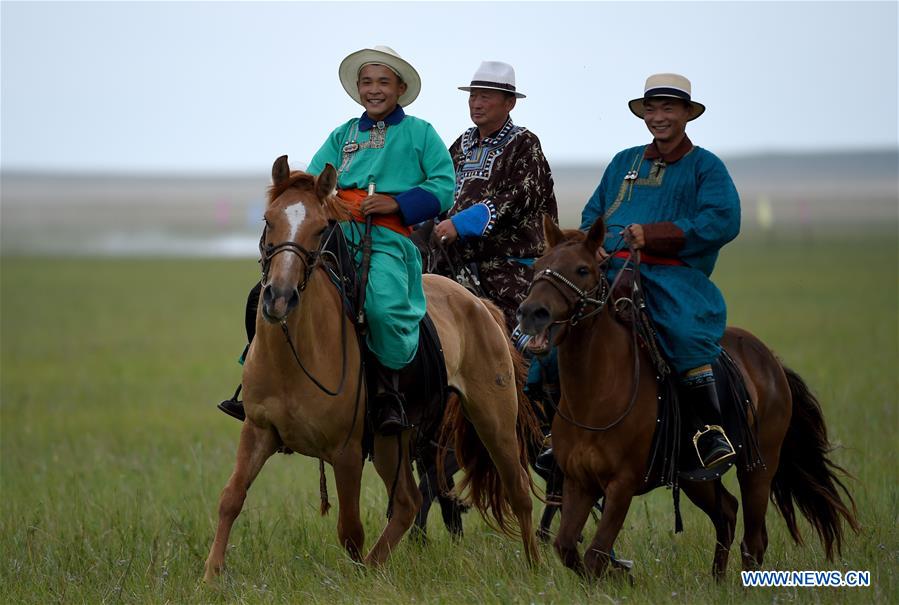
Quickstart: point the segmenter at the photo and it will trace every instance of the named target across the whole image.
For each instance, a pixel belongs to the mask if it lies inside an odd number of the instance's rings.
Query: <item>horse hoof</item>
[[[213,571],[207,568],[204,574],[203,581],[207,585],[213,587],[217,587],[220,573],[220,571]]]
[[[423,546],[427,545],[429,541],[426,531],[422,528],[418,526],[413,526],[408,535],[411,542]]]
[[[613,560],[607,571],[607,577],[613,581],[626,582],[631,587],[635,587],[635,581],[633,576],[631,573],[631,568],[621,564],[619,567],[619,563],[617,560]]]

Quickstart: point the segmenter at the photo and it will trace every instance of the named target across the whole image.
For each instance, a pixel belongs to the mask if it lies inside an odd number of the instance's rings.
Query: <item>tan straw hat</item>
[[[412,103],[417,97],[421,88],[420,76],[414,68],[397,54],[392,48],[385,46],[376,46],[357,51],[347,56],[341,63],[339,67],[339,77],[342,85],[351,98],[361,105],[357,84],[359,74],[362,68],[371,64],[384,65],[398,75],[407,86],[406,92],[398,100],[398,105],[405,107]]]
[[[649,76],[646,81],[644,89],[644,96],[630,101],[629,108],[636,116],[642,119],[644,115],[644,99],[663,97],[678,98],[688,102],[691,107],[689,121],[698,118],[705,110],[705,106],[691,99],[691,83],[687,78],[681,75],[672,73],[662,73]]]

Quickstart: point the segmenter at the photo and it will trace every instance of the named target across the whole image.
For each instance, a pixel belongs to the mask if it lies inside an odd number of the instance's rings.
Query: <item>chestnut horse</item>
[[[317,250],[329,220],[347,218],[334,194],[338,175],[331,164],[317,177],[290,170],[286,155],[275,160],[265,216],[266,227],[262,247],[264,275],[256,332],[244,366],[242,379],[246,420],[242,426],[234,470],[220,497],[218,526],[205,567],[205,579],[211,582],[222,569],[230,530],[244,503],[247,491],[268,458],[282,447],[325,461],[333,466],[339,501],[338,538],[352,558],[360,561],[365,538],[360,513],[360,484],[364,461],[362,448],[365,388],[359,383],[361,356],[353,325],[342,311],[341,296],[321,266]],[[463,435],[469,452],[459,457],[467,473],[462,483],[469,487],[474,506],[483,514],[490,512],[505,532],[513,534],[508,517],[511,511],[517,518],[527,560],[533,564],[539,559],[531,521],[530,481],[524,443],[526,414],[519,414],[520,387],[511,345],[501,318],[456,282],[437,276],[424,276],[428,310],[439,335],[445,359],[449,386],[464,410],[464,417],[456,403],[454,434]],[[392,500],[392,513],[380,537],[364,558],[365,564],[382,564],[413,522],[421,501],[410,465],[410,430],[398,437],[374,436],[374,464]],[[473,470],[464,463],[476,460]]]
[[[552,429],[555,458],[565,475],[561,524],[554,546],[564,564],[582,575],[600,576],[608,569],[610,552],[625,519],[632,498],[653,488],[647,479],[650,451],[657,420],[659,387],[651,360],[642,346],[636,352],[630,329],[618,321],[609,304],[609,284],[595,256],[605,237],[605,226],[600,218],[586,235],[580,231],[562,231],[547,217],[544,222],[548,250],[536,264],[531,292],[518,309],[523,329],[540,340],[557,343],[562,396]],[[748,411],[750,425],[758,426],[757,440],[763,464],[750,470],[738,461],[738,476],[743,504],[744,534],[741,551],[744,570],[761,566],[768,543],[765,516],[770,496],[783,515],[793,539],[801,543],[793,502],[815,528],[824,545],[828,561],[841,546],[843,518],[853,530],[858,531],[854,501],[835,473],[843,470],[831,462],[825,424],[819,404],[800,377],[788,368],[755,336],[738,328],[727,328],[721,343],[742,373],[752,404]],[[712,570],[715,579],[723,578],[735,532],[738,503],[718,479],[706,482],[681,481],[680,486],[694,504],[711,518],[716,534]],[[604,512],[582,562],[577,546],[578,537],[599,494],[605,493]],[[844,503],[838,487],[846,493],[849,504]]]

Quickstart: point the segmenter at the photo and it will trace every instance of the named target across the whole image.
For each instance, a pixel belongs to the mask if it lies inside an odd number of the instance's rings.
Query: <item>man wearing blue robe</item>
[[[720,248],[738,235],[740,224],[739,195],[722,161],[708,150],[694,146],[685,133],[686,123],[700,116],[706,107],[692,100],[690,81],[678,74],[657,74],[647,78],[644,96],[629,102],[630,111],[642,119],[653,136],[653,142],[621,151],[613,158],[582,214],[581,229],[587,230],[601,216],[611,228],[603,248],[612,249],[625,237],[641,254],[641,278],[648,310],[657,328],[660,345],[679,377],[695,416],[697,453],[702,465],[707,468],[721,463],[736,455],[722,428],[721,416],[711,364],[721,352],[719,343],[727,323],[724,298],[710,279]],[[621,267],[627,254],[621,252],[611,262],[612,272]]]

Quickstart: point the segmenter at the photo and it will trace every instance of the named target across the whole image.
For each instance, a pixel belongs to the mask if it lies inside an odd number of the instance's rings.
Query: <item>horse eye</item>
[[[579,276],[586,276],[590,274],[588,267],[584,266],[579,266],[576,271]]]

